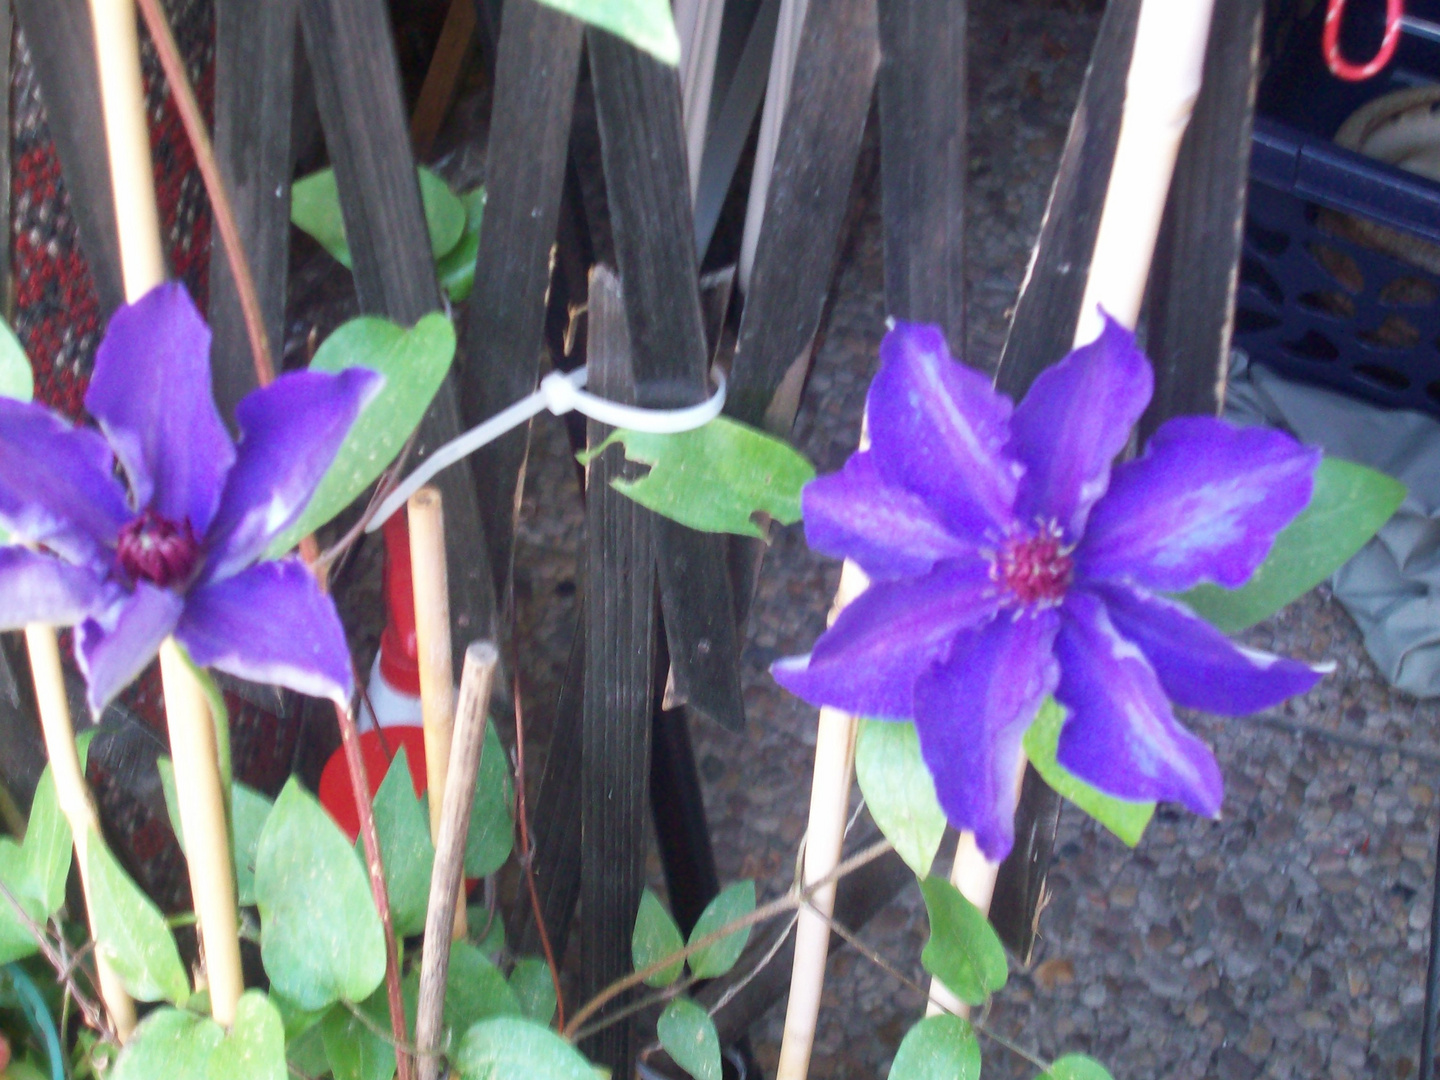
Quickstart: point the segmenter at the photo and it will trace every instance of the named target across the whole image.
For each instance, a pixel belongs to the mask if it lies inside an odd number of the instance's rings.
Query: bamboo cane
[[[244,989],[227,805],[217,753],[215,728],[205,694],[172,638],[161,646],[161,669],[182,828],[187,840],[187,861],[209,983],[212,1017],[228,1027]],[[126,297],[132,303],[163,281],[165,274],[139,50],[138,25],[134,0],[90,0]]]
[[[1102,329],[1101,308],[1131,330],[1136,326],[1179,149],[1199,92],[1214,0],[1143,0],[1127,83],[1117,148],[1075,336],[1076,348],[1095,339]],[[981,856],[970,834],[961,834],[950,881],[983,912],[988,912],[1000,866]],[[945,1009],[966,1016],[970,1010],[933,981],[928,1014]]]
[[[78,756],[71,715],[63,681],[57,638],[53,627],[35,624],[25,629],[42,729],[60,806],[70,826],[87,912],[94,911],[90,901],[87,850],[92,828],[98,833],[99,822]],[[137,1025],[135,1006],[118,976],[98,953],[95,958],[100,992],[111,1021],[121,1042],[126,1042]],[[94,937],[92,914],[91,930]]]
[[[432,842],[439,843],[442,820],[442,800],[446,787],[455,723],[455,693],[452,662],[447,563],[445,551],[443,502],[438,488],[426,485],[413,495],[407,503],[416,622],[416,638]],[[463,937],[467,929],[463,894],[458,894],[453,931],[456,939]]]

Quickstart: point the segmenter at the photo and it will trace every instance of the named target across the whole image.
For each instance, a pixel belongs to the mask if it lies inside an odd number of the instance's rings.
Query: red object
[[[1347,0],[1329,0],[1322,38],[1322,49],[1329,70],[1337,77],[1352,82],[1364,81],[1379,73],[1392,59],[1399,42],[1404,14],[1404,0],[1386,0],[1386,23],[1381,45],[1375,56],[1363,65],[1354,64],[1344,58],[1341,51],[1339,35]]]
[[[417,797],[427,789],[426,764],[423,730],[419,725],[368,730],[360,735],[360,747],[372,796],[378,791],[390,768],[393,758],[401,748],[405,749],[413,786]],[[320,802],[353,843],[359,833],[359,817],[343,750],[336,751],[323,770],[318,787]]]
[[[419,697],[418,650],[407,514],[403,508],[387,520],[382,529],[386,550],[384,577],[387,618],[380,645],[380,670],[386,681],[396,690],[414,697]]]

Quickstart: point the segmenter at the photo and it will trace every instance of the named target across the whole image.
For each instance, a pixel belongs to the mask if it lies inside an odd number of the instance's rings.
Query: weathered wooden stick
[[[215,727],[203,689],[172,638],[161,646],[161,668],[182,828],[185,834],[192,891],[204,951],[213,1018],[228,1027],[244,989],[227,806],[217,753]],[[119,233],[121,265],[127,302],[133,303],[165,279],[165,271],[154,186],[149,133],[139,55],[138,25],[134,0],[91,0],[106,133]]]
[[[448,112],[477,23],[477,14],[473,0],[452,0],[411,118],[411,138],[417,155],[424,156],[429,152]]]
[[[78,756],[72,720],[64,685],[57,639],[53,627],[36,624],[26,627],[26,637],[43,734],[61,809],[70,825],[87,911],[92,910],[89,892],[87,849],[91,830],[99,831],[99,822]],[[122,1043],[128,1040],[137,1023],[135,1006],[118,976],[98,952],[95,958],[101,995],[110,1018]],[[93,913],[90,917],[93,937]]]
[[[439,843],[442,815],[442,798],[445,791],[455,723],[455,692],[453,676],[443,502],[439,489],[427,485],[410,498],[408,504],[412,575],[415,603],[417,649],[432,842]],[[457,901],[453,929],[457,939],[466,933],[464,901]]]
[[[487,714],[499,652],[493,642],[473,642],[466,651],[455,721],[451,765],[442,799],[432,788],[431,803],[442,807],[426,920],[416,1030],[420,1064],[420,1080],[438,1080],[441,1073],[438,1042],[442,1033],[443,1012],[454,921],[454,898],[461,887],[466,840],[486,729]]]

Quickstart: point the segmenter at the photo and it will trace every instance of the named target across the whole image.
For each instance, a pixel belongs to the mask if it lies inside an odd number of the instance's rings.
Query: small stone
[[[1251,1028],[1242,1047],[1245,1053],[1250,1057],[1260,1059],[1268,1055],[1274,1044],[1274,1039],[1268,1028],[1258,1024]]]
[[[1067,958],[1054,958],[1043,962],[1034,969],[1033,977],[1044,991],[1052,991],[1058,986],[1071,985],[1075,980],[1074,962]]]
[[[1107,992],[1103,983],[1097,982],[1086,986],[1081,995],[1081,1002],[1091,1009],[1099,1009],[1105,1004],[1107,997]]]

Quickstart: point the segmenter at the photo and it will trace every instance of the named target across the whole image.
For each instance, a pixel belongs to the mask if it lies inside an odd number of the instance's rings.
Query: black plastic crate
[[[1357,84],[1336,79],[1326,70],[1319,47],[1325,4],[1321,1],[1307,17],[1271,28],[1272,55],[1262,86],[1253,142],[1248,207],[1235,328],[1235,345],[1288,377],[1319,384],[1384,405],[1421,410],[1440,416],[1440,184],[1335,145],[1331,138],[1346,118],[1367,101],[1398,89],[1440,83],[1440,42],[1419,34],[1405,33],[1393,62],[1376,78]],[[1380,36],[1384,0],[1351,0],[1343,42],[1346,56],[1359,61],[1373,55]],[[1440,26],[1440,2],[1410,0],[1408,13]]]

